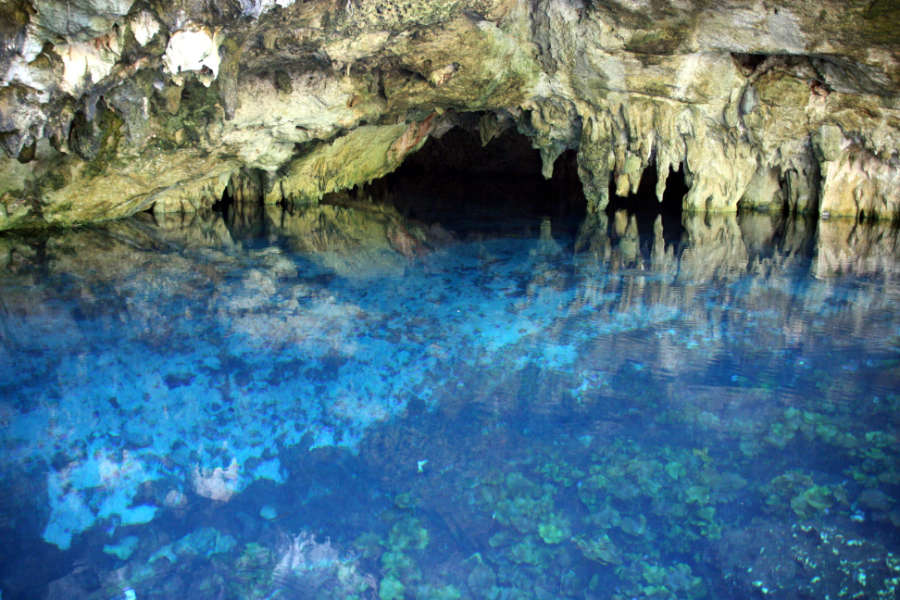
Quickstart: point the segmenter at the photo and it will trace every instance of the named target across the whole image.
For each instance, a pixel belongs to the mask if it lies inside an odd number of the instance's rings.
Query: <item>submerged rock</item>
[[[694,211],[734,211],[741,206],[884,218],[900,216],[900,130],[897,7],[880,1],[865,7],[837,2],[652,4],[638,8],[627,2],[468,0],[461,2],[330,1],[192,2],[175,7],[121,1],[80,0],[61,4],[39,0],[16,0],[3,7],[0,60],[0,229],[43,224],[69,224],[115,218],[143,211],[190,213],[211,206],[229,185],[251,179],[264,202],[314,203],[326,193],[352,187],[393,171],[428,138],[455,126],[454,113],[481,113],[483,141],[495,135],[489,123],[513,123],[541,153],[547,177],[561,152],[575,149],[589,210],[603,209],[611,184],[618,195],[635,191],[646,168],[658,171],[657,195],[662,198],[669,169],[683,168],[689,189],[682,205]]]

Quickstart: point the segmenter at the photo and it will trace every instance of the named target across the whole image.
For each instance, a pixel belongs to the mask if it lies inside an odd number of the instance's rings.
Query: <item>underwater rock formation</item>
[[[657,169],[661,199],[669,169],[683,169],[689,190],[682,202],[688,210],[734,212],[739,206],[871,218],[900,217],[900,122],[897,24],[900,12],[895,3],[779,2],[676,3],[576,0],[346,0],[189,0],[173,5],[152,0],[11,0],[0,7],[0,145],[0,229],[104,220],[146,211],[191,213],[214,204],[228,188],[236,200],[313,204],[327,192],[350,188],[392,172],[429,137],[475,120],[483,143],[514,126],[541,152],[545,177],[562,151],[575,150],[590,212],[605,208],[611,188],[620,195],[635,191],[645,169]]]
[[[773,589],[772,597],[836,597],[842,589],[892,599],[900,564],[896,556],[898,456],[894,423],[900,410],[896,381],[897,230],[886,223],[849,224],[849,220],[814,221],[771,214],[686,215],[677,229],[625,210],[590,215],[576,242],[556,218],[506,226],[507,239],[485,235],[483,226],[438,245],[429,226],[347,195],[287,211],[261,206],[255,223],[247,211],[168,215],[163,228],[147,213],[101,225],[0,235],[0,423],[4,423],[0,471],[6,475],[0,528],[11,541],[0,560],[4,598],[283,598],[324,597],[395,598],[526,597],[536,588],[542,598],[589,598],[593,590],[622,590],[611,597],[744,598]],[[430,252],[410,259],[391,244],[397,230],[421,240]],[[879,346],[870,356],[854,351],[873,339]]]

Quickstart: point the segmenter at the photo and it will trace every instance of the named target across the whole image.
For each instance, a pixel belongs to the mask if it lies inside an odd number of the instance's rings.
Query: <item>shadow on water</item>
[[[898,573],[900,353],[898,233],[891,227],[834,220],[815,223],[759,214],[712,216],[649,214],[629,204],[593,216],[528,200],[518,183],[498,183],[487,197],[450,185],[429,209],[399,182],[385,182],[302,209],[259,208],[154,221],[150,216],[36,237],[0,235],[0,536],[0,587],[4,599],[152,598],[659,598],[836,597],[842,591],[888,595]],[[465,218],[446,220],[467,197],[476,204]],[[497,218],[472,229],[465,223],[490,209]],[[564,177],[536,195],[567,194]]]

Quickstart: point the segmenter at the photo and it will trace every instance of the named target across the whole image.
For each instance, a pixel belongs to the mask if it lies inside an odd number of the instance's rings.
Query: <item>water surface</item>
[[[788,221],[769,216],[685,217],[674,239],[659,219],[642,221],[622,211],[578,224],[532,218],[489,228],[408,222],[390,208],[350,203],[227,223],[218,215],[161,225],[145,217],[75,231],[0,237],[0,532],[1,598],[190,598],[194,599],[405,598],[893,598],[900,573],[898,426],[900,422],[900,293],[897,232],[886,226]]]

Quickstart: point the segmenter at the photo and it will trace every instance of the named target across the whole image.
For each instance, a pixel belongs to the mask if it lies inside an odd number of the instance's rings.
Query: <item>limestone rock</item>
[[[392,171],[429,136],[455,126],[466,112],[479,115],[484,142],[512,123],[540,152],[546,177],[563,151],[577,150],[579,174],[593,215],[606,207],[611,183],[618,194],[635,191],[646,168],[657,169],[661,199],[669,170],[683,168],[689,189],[683,207],[694,212],[735,212],[739,207],[887,219],[900,218],[900,66],[896,28],[900,12],[892,3],[849,4],[836,1],[634,3],[622,0],[600,3],[572,0],[307,1],[281,0],[187,0],[176,5],[115,0],[13,0],[0,7],[0,228],[106,220],[151,209],[157,214],[205,210],[238,174],[251,172],[265,201],[315,203],[323,194],[357,185]]]

